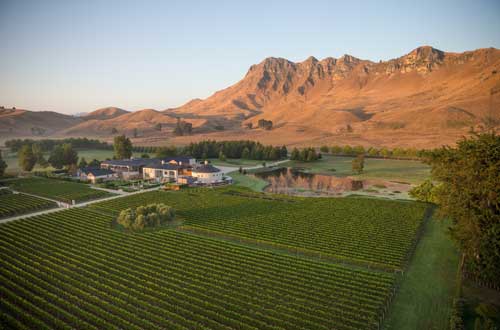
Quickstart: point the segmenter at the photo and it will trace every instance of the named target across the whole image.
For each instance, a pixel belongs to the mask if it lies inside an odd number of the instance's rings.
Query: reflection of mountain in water
[[[363,188],[362,181],[353,180],[352,178],[342,178],[331,176],[316,174],[306,173],[290,168],[283,168],[258,174],[255,175],[269,182],[269,185],[266,189],[266,191],[276,193],[292,193],[298,190],[307,190],[320,192],[329,194],[334,192],[334,194]]]

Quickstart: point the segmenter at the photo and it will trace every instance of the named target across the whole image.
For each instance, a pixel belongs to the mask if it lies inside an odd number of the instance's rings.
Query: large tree
[[[132,155],[132,144],[129,138],[128,139],[125,135],[115,136],[113,145],[114,149],[114,155],[116,159],[126,159],[131,157]]]
[[[60,169],[65,166],[68,168],[77,164],[78,160],[78,155],[76,151],[75,151],[70,143],[65,143],[65,144],[57,146],[53,149],[48,160],[51,165],[55,168]]]
[[[34,167],[36,163],[37,159],[33,153],[31,145],[25,145],[19,150],[18,155],[18,159],[20,167],[25,171],[31,171]]]
[[[70,166],[76,165],[78,162],[78,156],[77,152],[73,149],[72,145],[68,143],[66,143],[62,145],[63,151],[63,155],[64,165],[69,167]]]
[[[432,168],[432,178],[441,183],[434,193],[436,199],[440,207],[441,214],[451,218],[453,222],[451,233],[463,252],[468,269],[473,272],[480,278],[500,285],[500,137],[494,133],[482,133],[459,141],[456,148],[444,147],[431,153],[428,160]]]
[[[0,150],[0,176],[1,178],[4,174],[7,167],[7,163],[3,160],[2,153]]]

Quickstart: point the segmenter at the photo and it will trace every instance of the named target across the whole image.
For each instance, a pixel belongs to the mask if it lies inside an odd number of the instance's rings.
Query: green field
[[[383,159],[365,158],[364,174],[358,175],[352,172],[352,163],[353,157],[347,157],[324,155],[322,159],[314,162],[307,162],[291,161],[284,164],[282,166],[295,167],[302,167],[308,169],[309,172],[314,173],[339,176],[354,176],[360,178],[371,178],[412,183],[419,183],[430,177],[430,167],[420,161],[406,160]]]
[[[240,159],[227,159],[226,161],[222,161],[218,159],[214,158],[216,159],[209,159],[209,160],[213,165],[218,166],[216,165],[223,166],[233,166],[240,167],[238,166],[248,167],[258,165],[260,165],[264,162],[260,160]]]
[[[19,215],[31,212],[49,208],[56,207],[56,203],[43,199],[23,194],[17,194],[10,193],[6,194],[0,194],[0,218],[10,216]]]
[[[449,241],[443,239],[444,227],[422,221],[431,215],[426,204],[359,198],[305,198],[257,193],[247,189],[227,187],[214,189],[195,188],[178,191],[155,191],[94,203],[86,207],[60,211],[0,225],[0,328],[13,329],[270,329],[418,329],[422,325],[446,325],[449,312],[450,289],[454,284],[449,282],[450,270],[456,270],[456,257]],[[111,225],[121,209],[160,202],[176,208],[177,222],[171,226],[140,232],[128,232],[116,229]],[[422,244],[415,244],[423,232]],[[416,251],[409,266],[407,260]]]
[[[111,194],[105,191],[93,189],[86,185],[81,183],[71,182],[55,179],[50,179],[35,177],[31,178],[22,178],[8,181],[9,186],[14,190],[61,201],[67,203],[72,203],[72,200],[79,202],[110,196]]]
[[[268,184],[268,182],[260,178],[258,178],[252,175],[246,175],[242,174],[237,171],[227,174],[232,177],[235,185],[241,187],[245,187],[257,192],[260,192],[264,190],[264,189]]]
[[[16,221],[0,225],[0,295],[1,321],[7,328],[56,329],[257,329],[378,329],[382,311],[386,309],[392,292],[395,276],[389,273],[363,271],[286,256],[166,229],[147,233],[127,234],[113,230],[110,226],[113,217],[85,209],[72,209],[21,221]]]
[[[384,328],[388,330],[405,329],[411,330],[428,329],[447,329],[451,313],[452,301],[456,293],[459,258],[458,252],[446,231],[451,222],[442,220],[433,217],[427,225],[423,236],[415,252],[414,256],[406,273],[405,278],[400,287],[399,292],[394,301]]]
[[[223,234],[248,239],[291,250],[381,267],[400,269],[404,267],[406,259],[414,244],[414,239],[424,217],[426,205],[412,202],[385,201],[362,198],[336,199],[309,199],[288,197],[278,200],[259,198],[267,195],[249,193],[245,190],[231,188],[208,191],[204,190],[189,190],[178,192],[152,192],[139,196],[127,197],[95,204],[91,207],[117,212],[122,209],[150,202],[161,202],[173,206],[185,221],[183,228],[203,230],[208,234]]]

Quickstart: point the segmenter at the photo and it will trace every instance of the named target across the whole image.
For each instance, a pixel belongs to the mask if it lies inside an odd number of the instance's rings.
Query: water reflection
[[[348,177],[339,177],[317,174],[307,173],[297,168],[280,168],[278,169],[255,174],[256,176],[266,180],[269,184],[266,189],[267,192],[286,194],[300,194],[308,191],[323,195],[333,195],[340,194],[346,191],[353,191],[363,189],[363,181],[359,180],[354,180]]]

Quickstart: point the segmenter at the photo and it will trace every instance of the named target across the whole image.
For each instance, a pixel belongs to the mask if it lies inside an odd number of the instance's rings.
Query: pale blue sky
[[[431,45],[442,50],[458,52],[486,47],[500,48],[500,0],[399,1],[235,1],[122,1],[104,0],[100,1],[0,0],[0,105],[37,110],[49,110],[71,113],[94,110],[101,107],[114,106],[132,110],[147,108],[163,109],[180,105],[195,97],[204,98],[242,78],[250,66],[269,56],[284,57],[294,61],[301,61],[312,55],[318,58],[338,57],[346,53],[362,58],[376,61],[398,57],[421,45]]]

